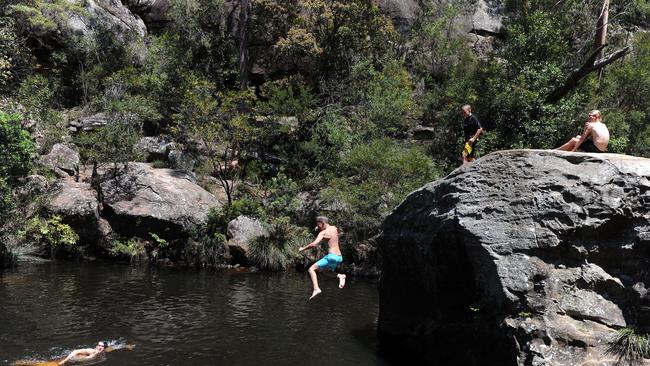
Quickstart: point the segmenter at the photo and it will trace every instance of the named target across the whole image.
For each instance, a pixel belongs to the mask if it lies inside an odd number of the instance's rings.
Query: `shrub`
[[[205,230],[199,230],[192,235],[185,247],[184,252],[185,259],[190,262],[200,265],[218,266],[229,262],[231,258],[228,248],[226,244],[227,240],[225,235],[217,232],[209,232]]]
[[[321,191],[323,202],[334,209],[329,216],[335,222],[345,223],[348,241],[360,241],[375,235],[382,220],[413,190],[437,178],[440,174],[431,160],[421,151],[414,147],[400,145],[388,139],[378,139],[366,144],[358,146],[345,155],[340,168],[340,176],[331,181],[331,186]]]
[[[650,358],[650,334],[644,332],[640,332],[632,328],[622,328],[617,331],[615,337],[610,341],[608,353],[618,356],[618,360],[617,365],[631,365],[631,366],[643,364],[643,359],[647,359]]]
[[[268,236],[259,237],[252,241],[250,245],[250,260],[262,270],[275,271],[285,270],[298,256],[297,248],[306,242],[307,232],[290,224],[290,219],[287,217],[279,217],[272,220],[268,227]]]
[[[36,244],[42,251],[47,252],[53,257],[60,253],[70,254],[79,252],[77,245],[79,238],[78,234],[68,225],[62,222],[62,217],[55,215],[48,218],[44,218],[36,216],[27,221],[23,229],[19,231],[19,236],[23,242],[30,244]]]

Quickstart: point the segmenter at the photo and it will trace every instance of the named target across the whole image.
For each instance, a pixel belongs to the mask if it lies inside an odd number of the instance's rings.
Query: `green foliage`
[[[299,187],[292,179],[281,173],[266,182],[265,187],[265,197],[263,205],[264,211],[264,217],[271,219],[275,217],[289,216],[294,215],[298,208],[300,203],[296,196],[299,192]]]
[[[186,52],[182,58],[173,58],[168,61],[185,60],[184,69],[191,69],[196,70],[216,84],[222,87],[236,85],[238,74],[235,42],[228,28],[228,24],[225,20],[228,15],[224,0],[172,0],[167,14],[171,21],[165,36],[171,49],[175,52]]]
[[[394,136],[402,134],[406,131],[412,122],[409,118],[414,108],[414,104],[412,98],[412,90],[413,88],[409,74],[403,65],[398,61],[389,59],[383,66],[382,70],[378,71],[369,65],[367,70],[369,77],[366,94],[366,102],[369,119],[378,130],[379,136]]]
[[[605,75],[603,98],[600,102],[606,107],[603,119],[610,130],[611,140],[609,150],[615,152],[623,152],[634,155],[650,157],[650,105],[648,101],[650,97],[650,34],[641,33],[636,36],[632,55],[623,62],[618,63],[612,66]]]
[[[220,233],[207,231],[204,229],[197,231],[190,239],[186,245],[184,251],[185,258],[190,262],[200,265],[218,266],[227,263],[230,259],[230,254],[226,244],[227,240],[226,236]]]
[[[13,21],[7,18],[0,17],[0,94],[11,94],[22,79],[31,72],[32,57],[26,44],[26,40],[18,34]]]
[[[644,359],[650,358],[650,334],[636,330],[632,328],[622,328],[617,331],[615,336],[609,343],[608,353],[618,356],[617,365],[642,365]]]
[[[272,218],[268,227],[269,236],[262,236],[257,238],[250,243],[250,260],[262,270],[275,271],[285,270],[298,256],[297,248],[306,241],[308,234],[304,229],[298,228],[290,224],[290,219],[287,217],[280,217]]]
[[[301,155],[304,160],[299,160],[299,164],[311,167],[316,171],[321,172],[325,179],[336,171],[341,159],[342,153],[349,150],[353,143],[354,139],[354,135],[351,131],[350,123],[345,117],[338,113],[334,112],[326,112],[326,114],[317,120],[315,124],[313,125],[309,139],[301,143]]]
[[[55,215],[48,218],[44,218],[37,216],[33,217],[27,221],[24,227],[19,233],[19,237],[25,242],[31,244],[35,244],[39,247],[49,252],[53,258],[60,251],[67,253],[75,253],[79,251],[77,244],[79,240],[78,234],[68,225],[62,222],[62,217]]]
[[[142,257],[146,256],[145,242],[138,238],[130,238],[125,240],[121,239],[115,239],[111,241],[109,249],[109,253],[113,256],[119,257],[120,256],[127,256],[130,260],[134,260],[135,258]]]
[[[4,179],[10,184],[15,183],[18,178],[28,174],[32,166],[32,159],[35,153],[35,145],[26,131],[20,126],[21,118],[18,114],[10,115],[0,111],[0,161],[3,161],[0,165],[0,178]]]
[[[330,187],[324,189],[321,193],[323,200],[336,210],[329,215],[336,222],[340,222],[346,232],[350,229],[361,237],[348,240],[368,238],[376,234],[380,223],[405,196],[415,189],[437,178],[440,174],[429,157],[419,150],[413,147],[399,145],[389,139],[380,139],[358,146],[347,153],[340,166],[340,176],[332,181]]]
[[[316,98],[311,89],[300,76],[292,76],[294,77],[285,78],[264,83],[260,88],[262,100],[257,104],[257,108],[261,113],[270,114],[274,114],[282,116],[300,116],[309,111],[317,102]]]

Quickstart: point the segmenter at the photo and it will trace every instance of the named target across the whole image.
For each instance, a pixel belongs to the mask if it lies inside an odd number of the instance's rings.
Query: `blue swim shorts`
[[[325,256],[317,262],[316,263],[320,269],[329,269],[333,271],[334,271],[337,265],[343,262],[343,257],[339,255],[332,254],[328,254]]]

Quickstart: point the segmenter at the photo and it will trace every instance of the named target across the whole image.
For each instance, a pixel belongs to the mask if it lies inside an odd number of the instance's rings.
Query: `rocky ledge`
[[[608,352],[609,344],[617,329],[625,327],[646,331],[650,328],[650,160],[612,154],[591,154],[533,150],[494,152],[467,166],[460,167],[442,180],[429,184],[410,194],[383,223],[379,246],[383,258],[383,274],[380,286],[379,338],[381,348],[389,355],[411,356],[426,364],[453,365],[613,365],[617,355]]]

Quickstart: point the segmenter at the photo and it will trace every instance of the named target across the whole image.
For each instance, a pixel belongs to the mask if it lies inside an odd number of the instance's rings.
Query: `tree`
[[[9,115],[0,110],[0,160],[2,163],[0,165],[0,223],[2,223],[14,205],[12,197],[12,189],[18,184],[19,178],[23,177],[29,173],[32,167],[33,162],[32,160],[36,152],[36,146],[29,135],[21,126],[21,118],[18,114]]]

